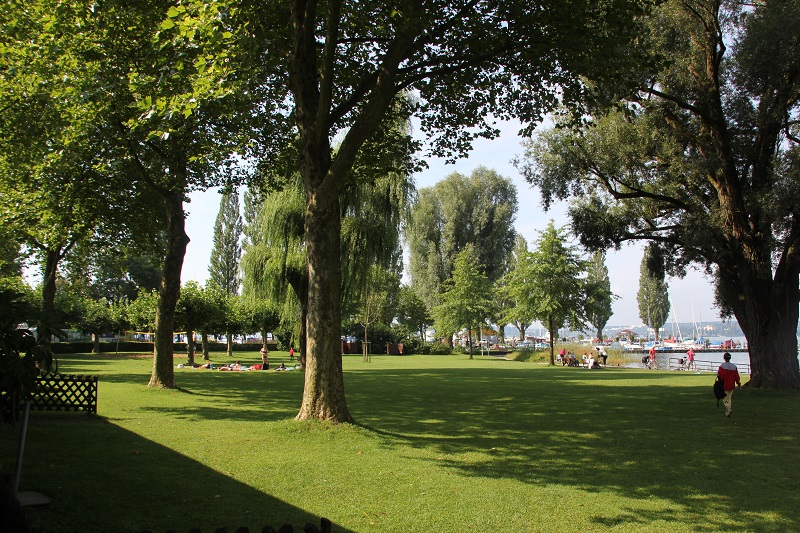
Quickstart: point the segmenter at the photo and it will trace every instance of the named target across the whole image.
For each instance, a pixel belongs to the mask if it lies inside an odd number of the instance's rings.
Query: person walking
[[[687,370],[691,371],[692,370],[697,370],[695,360],[695,353],[693,347],[690,347],[688,351],[687,352]]]
[[[730,362],[731,358],[731,354],[726,351],[723,355],[724,362],[720,366],[717,373],[718,378],[723,381],[723,385],[726,395],[723,401],[726,409],[725,416],[729,418],[732,413],[732,394],[736,384],[741,389],[741,384],[737,366]]]

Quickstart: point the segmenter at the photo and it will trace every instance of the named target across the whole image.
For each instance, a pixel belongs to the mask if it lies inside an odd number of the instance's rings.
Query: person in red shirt
[[[650,364],[651,368],[655,369],[659,368],[657,366],[656,353],[655,346],[651,346],[650,351],[649,349]]]
[[[726,393],[725,399],[723,400],[726,410],[725,416],[730,417],[732,413],[732,394],[735,386],[741,387],[740,377],[736,365],[730,362],[731,358],[731,354],[726,351],[723,355],[724,362],[719,367],[717,375],[723,383],[723,387]]]

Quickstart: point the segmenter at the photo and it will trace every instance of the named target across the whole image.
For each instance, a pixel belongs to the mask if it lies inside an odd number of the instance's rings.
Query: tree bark
[[[298,356],[301,368],[306,369],[307,331],[308,310],[306,305],[301,305],[301,318],[299,328],[299,352]]]
[[[300,410],[296,418],[300,420],[320,419],[338,423],[353,421],[345,399],[341,347],[341,308],[340,215],[338,194],[326,194],[308,187],[305,223],[309,283],[307,327],[307,351],[304,394]]]
[[[92,336],[93,342],[93,346],[92,353],[99,354],[100,352],[100,334],[98,333],[93,333]]]
[[[773,279],[769,274],[771,270],[766,270],[763,279],[759,280],[752,272],[748,273],[739,269],[740,276],[738,280],[742,295],[734,307],[734,313],[747,339],[750,356],[751,370],[750,385],[754,387],[782,389],[788,388],[795,389],[800,388],[800,366],[798,362],[797,328],[800,305],[800,296],[797,285],[798,276],[797,267],[783,270],[779,267]]]
[[[341,256],[340,241],[341,217],[339,197],[342,185],[352,169],[359,151],[368,138],[375,132],[399,88],[393,84],[399,64],[404,60],[413,44],[412,25],[405,25],[392,41],[378,71],[374,87],[361,100],[364,104],[355,114],[333,160],[330,139],[334,121],[331,111],[335,88],[334,58],[338,47],[341,1],[335,0],[321,5],[326,10],[324,44],[320,53],[318,1],[296,0],[291,3],[291,21],[293,29],[293,41],[289,72],[289,87],[292,94],[301,147],[300,168],[306,192],[305,231],[309,278],[305,388],[298,419],[321,419],[336,422],[353,422],[345,400],[342,370],[341,337]]]
[[[43,272],[42,291],[41,315],[37,332],[40,344],[48,351],[51,345],[51,337],[47,325],[52,325],[55,312],[56,279],[57,279],[58,264],[61,258],[61,248],[56,248],[55,250],[49,249],[45,251],[45,263]]]
[[[233,335],[231,331],[226,331],[226,348],[227,356],[229,357],[233,357]]]
[[[185,231],[185,216],[183,208],[183,193],[179,192],[166,192],[162,194],[165,202],[167,225],[167,247],[161,279],[155,325],[154,359],[151,377],[148,387],[155,388],[174,388],[173,343],[175,309],[180,293],[181,274],[183,262],[189,238]]]

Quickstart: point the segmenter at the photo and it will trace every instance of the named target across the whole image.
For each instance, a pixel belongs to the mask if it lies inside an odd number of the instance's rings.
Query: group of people
[[[595,347],[597,357],[595,357],[595,352],[587,353],[582,354],[580,365],[578,360],[573,352],[568,352],[562,348],[558,356],[558,360],[561,362],[562,366],[582,366],[588,369],[597,368],[601,368],[600,364],[605,367],[608,356],[603,347]]]
[[[224,365],[216,366],[211,363],[200,364],[194,363],[178,364],[177,367],[180,368],[191,367],[197,369],[208,369],[222,371],[238,371],[261,370],[270,370],[269,357],[269,351],[265,344],[260,350],[261,358],[261,363],[257,363],[250,366],[243,365],[238,360],[234,363]],[[295,370],[299,365],[287,367],[283,362],[274,370],[279,371]],[[294,350],[292,346],[289,351],[290,361],[294,361]]]

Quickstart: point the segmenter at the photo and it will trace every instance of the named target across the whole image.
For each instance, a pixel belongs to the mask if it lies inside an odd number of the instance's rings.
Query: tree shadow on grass
[[[257,532],[265,525],[279,526],[288,523],[298,528],[309,522],[319,525],[320,517],[240,482],[195,460],[101,419],[62,414],[35,419],[29,427],[21,490],[36,490],[54,499],[50,506],[28,510],[38,531],[57,532],[187,531],[194,527],[206,532],[225,526],[230,532],[244,525]],[[0,449],[8,452],[13,447],[10,429],[6,426],[0,434]],[[13,469],[12,453],[3,453],[2,471]],[[77,463],[82,465],[79,472],[67,467]],[[84,456],[85,460],[63,459]],[[347,531],[336,526],[336,531]]]
[[[784,421],[796,418],[797,394],[784,397],[757,396],[749,392],[736,394],[734,402],[735,418],[726,419],[711,396],[711,375],[686,377],[686,385],[676,385],[671,373],[605,369],[597,372],[571,368],[522,371],[518,369],[450,369],[349,372],[348,404],[360,423],[389,440],[436,451],[441,463],[468,476],[510,478],[534,485],[568,485],[589,492],[615,494],[634,499],[660,498],[672,502],[669,509],[650,513],[637,508],[621,509],[613,516],[593,515],[592,520],[601,526],[646,524],[661,520],[693,524],[699,516],[705,529],[779,531],[800,529],[796,509],[800,507],[798,470],[793,461],[787,466],[783,458],[795,457],[800,433],[796,424],[790,429]]]

